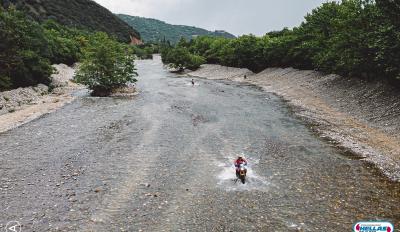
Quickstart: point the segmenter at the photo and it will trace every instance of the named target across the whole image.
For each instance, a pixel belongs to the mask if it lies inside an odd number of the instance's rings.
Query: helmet
[[[243,159],[243,157],[242,156],[238,156],[238,159]]]

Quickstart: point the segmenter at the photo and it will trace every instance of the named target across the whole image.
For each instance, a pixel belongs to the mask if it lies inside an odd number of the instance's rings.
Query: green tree
[[[182,71],[186,68],[193,70],[194,70],[198,69],[201,65],[205,63],[206,61],[202,56],[191,54],[187,48],[178,46],[175,48],[163,48],[165,49],[163,53],[161,54],[165,57],[163,57],[163,62],[170,65],[175,68],[180,69],[178,70]]]
[[[400,4],[398,1],[386,0],[378,0],[376,1],[379,11],[379,15],[374,22],[378,25],[377,29],[373,31],[372,35],[374,39],[374,46],[377,50],[376,60],[379,66],[379,67],[383,69],[385,74],[390,78],[396,80],[400,80],[400,16]]]
[[[137,73],[135,72],[134,59],[134,54],[132,50],[129,46],[120,43],[109,37],[106,33],[98,32],[90,37],[88,45],[83,50],[83,59],[79,70],[77,73],[75,78],[77,82],[88,86],[89,89],[93,90],[91,95],[100,96],[108,96],[114,89],[126,86],[126,84],[136,82]]]
[[[0,8],[0,82],[0,90],[34,85],[39,83],[48,84],[50,83],[50,76],[53,71],[49,61],[46,57],[48,50],[46,44],[46,39],[44,35],[42,27],[37,23],[26,18],[22,13],[17,11],[13,8],[6,10]]]
[[[390,21],[391,24],[395,26],[399,29],[400,27],[400,2],[395,0],[376,0],[377,7],[381,10],[382,16]]]
[[[197,70],[202,64],[206,63],[206,61],[204,57],[197,55],[190,54],[190,61],[185,64],[187,69],[193,70]]]
[[[209,49],[210,49],[211,43],[212,43],[214,39],[210,37],[206,36],[201,36],[194,40],[193,40],[192,44],[189,48],[189,50],[191,53],[200,55],[204,56]],[[207,60],[208,62],[208,59]]]
[[[190,42],[189,42],[183,37],[182,36],[177,44],[177,47],[181,47],[184,48],[182,47],[188,48],[190,46]]]
[[[47,40],[48,47],[49,51],[48,57],[52,63],[63,63],[69,65],[71,65],[78,61],[81,55],[81,49],[84,45],[84,41],[85,41],[88,34],[82,31],[65,27],[58,24],[55,21],[49,20],[42,24],[44,30],[44,34]]]
[[[235,67],[247,68],[255,72],[259,72],[268,67],[290,67],[319,70],[328,73],[335,73],[345,76],[369,79],[377,79],[398,82],[400,78],[400,3],[392,0],[344,0],[326,2],[306,16],[304,22],[299,26],[291,30],[286,28],[280,31],[273,31],[262,37],[247,35],[234,39],[198,37],[188,43],[182,40],[175,49],[167,47],[162,53],[163,61],[171,61],[182,66],[184,62],[190,60],[190,54],[203,56],[208,63],[213,63]]]
[[[143,44],[145,45],[133,46],[132,47],[134,52],[137,58],[144,59],[151,59],[153,58],[153,54],[158,52],[158,45],[152,44]]]
[[[260,41],[256,36],[252,35],[244,35],[233,41],[232,45],[234,49],[234,58],[235,62],[232,64],[236,67],[247,68],[255,72],[261,71],[264,67],[263,52],[263,48],[261,45]]]

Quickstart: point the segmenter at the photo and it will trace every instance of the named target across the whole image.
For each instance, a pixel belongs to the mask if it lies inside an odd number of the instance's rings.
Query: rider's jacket
[[[244,159],[236,159],[234,163],[235,165],[235,167],[239,167],[241,165],[239,164],[243,164],[247,165],[247,161]]]

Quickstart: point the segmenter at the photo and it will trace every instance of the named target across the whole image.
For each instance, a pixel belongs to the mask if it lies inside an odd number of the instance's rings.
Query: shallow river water
[[[393,222],[395,228],[400,228],[400,185],[388,181],[369,165],[358,159],[344,154],[312,133],[304,123],[296,119],[280,98],[262,91],[256,87],[224,81],[195,79],[196,85],[192,86],[188,77],[179,77],[164,70],[159,60],[137,62],[140,75],[138,85],[141,93],[133,99],[95,98],[84,96],[54,113],[50,114],[23,126],[0,135],[0,172],[1,176],[0,195],[0,224],[4,228],[8,221],[20,221],[23,231],[266,231],[352,231],[353,224],[359,221],[382,220]],[[242,155],[249,160],[249,178],[245,185],[235,181],[233,161],[238,155]]]

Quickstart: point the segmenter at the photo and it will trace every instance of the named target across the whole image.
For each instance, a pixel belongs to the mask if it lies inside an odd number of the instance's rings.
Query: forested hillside
[[[119,41],[124,42],[130,41],[130,35],[140,38],[139,33],[126,23],[113,14],[108,10],[91,0],[13,0],[0,0],[2,6],[5,7],[12,3],[16,6],[17,9],[25,12],[38,21],[44,21],[48,19],[52,19],[63,25],[94,31],[102,31],[106,32],[110,35],[117,37]]]
[[[200,37],[188,43],[179,43],[176,48],[164,47],[163,52],[163,60],[168,63],[183,63],[174,57],[174,53],[184,54],[189,57],[188,53],[205,58],[208,63],[215,63],[230,66],[250,69],[258,73],[268,67],[293,67],[303,69],[313,69],[329,73],[335,73],[343,76],[399,82],[400,76],[400,3],[390,0],[344,0],[340,2],[328,2],[317,8],[307,15],[301,25],[293,29],[285,29],[281,31],[271,32],[261,37],[250,35],[242,36],[238,39],[230,40],[222,38]]]
[[[108,51],[101,53],[105,58],[114,54],[119,55],[118,51],[127,51],[132,48],[128,44],[118,42],[103,32],[91,32],[61,25],[52,20],[48,20],[40,23],[27,16],[25,12],[19,11],[12,7],[4,10],[0,5],[0,91],[35,85],[40,83],[48,85],[51,83],[51,75],[54,71],[51,65],[57,63],[72,64],[79,61],[84,64],[87,54],[88,47],[112,49],[112,52]],[[113,66],[114,62],[103,62]],[[122,59],[113,59],[119,62]],[[126,58],[125,53],[121,57]]]
[[[125,15],[120,14],[119,17],[130,25],[135,28],[139,31],[141,35],[143,40],[147,42],[157,42],[167,40],[174,44],[175,44],[179,41],[181,37],[188,39],[191,39],[195,36],[202,36],[206,35],[208,36],[230,38],[235,38],[235,36],[227,32],[223,31],[216,31],[212,32],[207,30],[195,27],[190,26],[176,25],[172,25],[162,21],[154,19]]]

